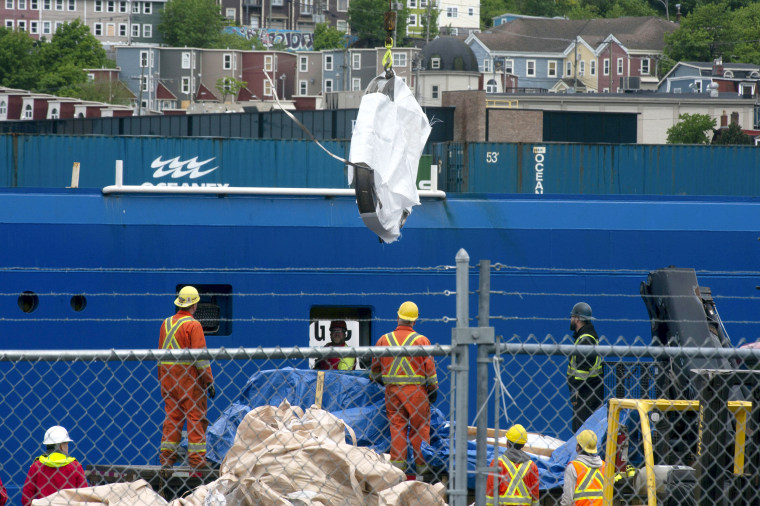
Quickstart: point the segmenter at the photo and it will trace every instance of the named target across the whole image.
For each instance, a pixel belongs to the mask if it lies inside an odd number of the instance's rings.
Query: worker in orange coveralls
[[[198,468],[206,466],[206,430],[208,426],[206,392],[213,399],[216,395],[210,363],[207,359],[193,362],[168,360],[159,362],[158,375],[165,404],[166,417],[164,422],[160,453],[161,466],[170,467],[177,461],[177,452],[181,439],[181,432],[186,420],[188,437],[188,459],[191,466]],[[185,286],[180,292],[174,303],[178,308],[176,314],[163,321],[160,331],[159,349],[202,349],[207,346],[201,324],[193,317],[200,299],[197,289],[191,286]]]
[[[69,443],[73,442],[65,428],[61,426],[52,426],[45,432],[43,443],[46,449],[46,453],[36,458],[29,470],[22,489],[22,506],[30,506],[33,500],[43,498],[62,490],[89,487],[82,465],[74,458],[69,456]],[[0,498],[0,505],[5,504]]]
[[[491,467],[496,469],[499,479],[498,496],[494,497],[495,483],[495,473],[489,473],[487,480],[486,493],[486,502],[488,506],[497,505],[501,506],[512,505],[539,506],[539,475],[537,466],[522,449],[528,440],[526,428],[519,424],[515,424],[506,432],[507,444],[507,451],[491,463]]]
[[[407,428],[410,427],[409,435],[414,453],[416,471],[418,475],[429,475],[430,471],[423,458],[420,450],[422,441],[430,442],[430,403],[435,402],[438,391],[438,385],[435,365],[432,357],[385,357],[372,359],[370,378],[385,385],[385,399],[387,415],[390,423],[391,446],[390,451],[391,463],[403,471],[407,469]],[[383,335],[378,341],[375,346],[427,346],[431,344],[428,338],[415,332],[413,327],[418,317],[418,308],[415,303],[408,301],[402,304],[397,312],[398,316],[397,328],[393,332]]]

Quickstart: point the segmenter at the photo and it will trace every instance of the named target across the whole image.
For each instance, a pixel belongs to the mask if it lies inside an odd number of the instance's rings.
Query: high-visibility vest
[[[576,358],[573,354],[570,359],[567,372],[567,376],[572,377],[578,380],[585,380],[592,377],[596,377],[602,375],[602,369],[601,358],[597,355],[594,363],[590,371],[578,369],[576,365]],[[576,340],[575,345],[583,338],[587,336],[591,338],[594,344],[598,344],[597,338],[592,335],[592,334],[581,334]]]
[[[50,454],[38,457],[38,460],[44,465],[51,468],[58,468],[63,467],[75,461],[76,459],[72,457],[67,456],[58,452],[54,452]]]
[[[387,374],[382,374],[383,382],[387,385],[391,384],[396,385],[413,385],[411,384],[425,385],[427,382],[425,375],[420,373],[413,368],[410,357],[394,357]],[[390,346],[412,346],[419,334],[415,332],[411,332],[401,344],[397,339],[394,331],[384,336],[387,340]]]
[[[573,498],[575,506],[602,506],[603,502],[603,491],[604,479],[601,470],[604,466],[604,461],[600,468],[591,468],[578,461],[572,461],[571,463],[574,467],[577,473],[577,478]]]
[[[525,505],[529,506],[533,503],[533,499],[527,486],[524,481],[524,479],[530,469],[530,461],[525,462],[515,465],[511,460],[500,457],[499,461],[506,469],[508,477],[500,476],[500,480],[502,480],[508,484],[503,494],[499,493],[498,505]],[[494,505],[493,496],[486,496],[486,504],[489,506]]]
[[[176,350],[183,349],[178,342],[176,338],[176,334],[180,327],[185,323],[195,321],[191,316],[186,316],[180,318],[172,324],[172,317],[166,318],[164,321],[165,336],[162,347],[163,350],[178,349]],[[194,365],[199,370],[210,367],[210,361],[206,360],[200,360],[196,361],[161,361],[160,365]]]

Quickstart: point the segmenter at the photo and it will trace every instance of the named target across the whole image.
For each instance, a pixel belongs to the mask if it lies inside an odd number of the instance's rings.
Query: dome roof
[[[423,65],[425,70],[456,71],[463,71],[478,72],[478,67],[477,59],[471,48],[458,38],[452,37],[438,37],[424,46],[421,52],[423,59]],[[432,63],[434,59],[438,59],[439,66],[433,67]]]

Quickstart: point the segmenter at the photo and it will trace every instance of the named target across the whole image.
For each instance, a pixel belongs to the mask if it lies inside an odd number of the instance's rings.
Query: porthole
[[[28,291],[24,291],[18,298],[18,305],[21,310],[25,313],[30,313],[34,312],[37,308],[39,304],[39,297],[34,292]]]
[[[70,304],[73,310],[77,312],[81,312],[85,309],[87,302],[85,295],[76,295],[71,297]]]

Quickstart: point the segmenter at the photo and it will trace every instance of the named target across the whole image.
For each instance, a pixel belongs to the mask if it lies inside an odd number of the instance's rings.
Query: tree
[[[606,12],[606,18],[632,17],[657,16],[657,11],[646,2],[642,0],[617,0],[613,6]]]
[[[679,122],[667,130],[667,144],[709,144],[710,140],[707,135],[707,132],[715,128],[717,121],[706,114],[687,114],[679,115]]]
[[[221,38],[221,34],[225,21],[221,15],[220,6],[213,0],[169,0],[165,5],[160,17],[160,22],[157,27],[163,38],[164,43],[173,47],[186,47],[211,48]]]
[[[713,137],[712,144],[717,145],[749,145],[753,144],[752,138],[743,131],[737,123],[731,123],[727,128],[718,130]]]
[[[11,88],[32,89],[39,80],[39,67],[38,54],[35,42],[27,33],[0,28],[0,85]]]
[[[129,105],[134,98],[133,94],[129,90],[121,81],[114,81],[101,80],[97,81],[86,81],[75,86],[70,89],[71,93],[70,96],[85,100],[122,105]]]
[[[258,37],[253,37],[249,39],[241,35],[224,31],[220,35],[218,40],[211,44],[210,43],[210,48],[221,49],[228,49],[249,50],[253,49],[260,50],[266,48]]]
[[[348,14],[348,20],[352,30],[352,34],[357,36],[360,39],[365,39],[375,45],[383,45],[387,34],[384,24],[384,15],[388,8],[388,2],[385,0],[352,0],[349,5]],[[399,42],[405,38],[408,14],[409,10],[404,2],[404,7],[397,12],[396,35],[397,41],[394,41],[394,46],[402,46]]]
[[[757,42],[760,38],[760,4],[754,3],[746,7],[740,9],[733,12],[733,32],[736,42],[728,55],[723,54],[727,61],[732,61],[745,63],[760,64],[760,46]]]
[[[480,21],[481,27],[486,28],[492,27],[493,23],[493,18],[498,16],[506,12],[517,12],[518,10],[513,0],[481,0],[480,7]]]
[[[728,10],[728,5],[724,2],[717,4],[707,4],[699,6],[690,14],[681,19],[680,27],[675,31],[665,35],[665,43],[664,53],[670,58],[676,61],[711,61],[717,56],[724,54],[731,54],[731,42],[735,37],[731,21],[733,16]]]
[[[340,31],[326,23],[318,23],[314,29],[313,50],[318,51],[325,49],[337,49],[346,47],[346,33]]]
[[[422,35],[427,41],[432,40],[439,34],[438,20],[440,15],[440,10],[434,2],[428,0],[424,14],[421,14]]]
[[[216,88],[222,96],[222,102],[226,102],[226,96],[231,94],[233,103],[238,95],[241,89],[247,86],[247,82],[236,79],[236,78],[227,76],[216,80]]]

